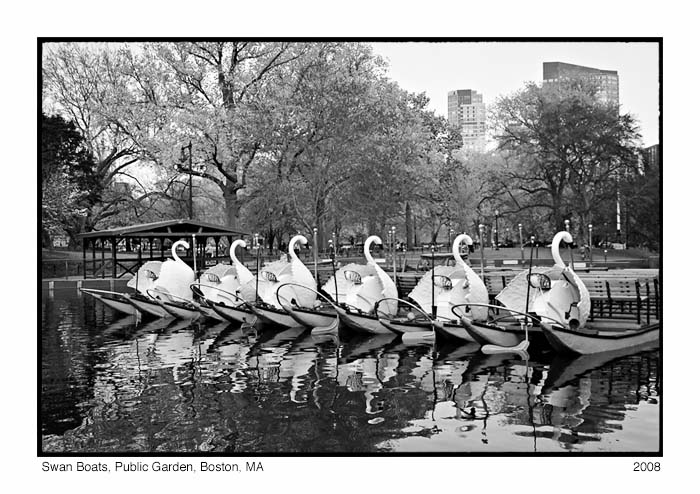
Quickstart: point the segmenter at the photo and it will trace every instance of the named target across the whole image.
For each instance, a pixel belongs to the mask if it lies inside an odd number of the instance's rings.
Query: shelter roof
[[[230,235],[234,236],[247,235],[249,232],[243,232],[223,226],[190,219],[177,219],[116,228],[83,233],[78,235],[78,238],[141,237],[165,237],[190,236],[193,234],[200,236]]]

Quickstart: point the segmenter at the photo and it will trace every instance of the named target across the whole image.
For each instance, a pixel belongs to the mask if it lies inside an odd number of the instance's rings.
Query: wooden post
[[[113,261],[112,270],[112,278],[116,278],[117,276],[117,244],[116,237],[112,237],[111,239],[112,247],[112,263]]]
[[[153,237],[150,237],[148,238],[149,242],[149,260],[152,260],[153,258]]]
[[[85,280],[86,278],[86,255],[87,239],[84,238],[82,242],[82,264],[83,276]]]
[[[91,243],[92,247],[92,276],[94,279],[96,270],[95,265],[96,260],[95,259],[96,240],[94,238]]]
[[[163,261],[165,260],[164,253],[164,243],[165,237],[159,237],[160,247],[161,257],[161,261]]]
[[[105,268],[104,270],[105,265],[104,246],[104,238],[101,238],[101,249],[100,247],[101,255],[101,277],[104,278],[105,276]]]

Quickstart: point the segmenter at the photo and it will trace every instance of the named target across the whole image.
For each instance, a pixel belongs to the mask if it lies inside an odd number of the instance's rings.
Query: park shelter
[[[89,232],[77,236],[82,240],[83,254],[83,268],[84,278],[110,277],[119,278],[127,274],[134,274],[143,263],[152,260],[163,261],[171,257],[170,251],[172,244],[178,240],[185,240],[191,245],[185,256],[179,256],[187,263],[192,265],[196,258],[198,269],[202,269],[220,262],[230,262],[228,246],[237,238],[241,238],[248,234],[226,227],[189,219],[177,219]]]

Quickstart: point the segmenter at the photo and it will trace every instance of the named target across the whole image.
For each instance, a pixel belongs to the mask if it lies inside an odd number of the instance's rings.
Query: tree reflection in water
[[[42,367],[41,398],[43,447],[45,451],[94,452],[335,452],[416,451],[459,452],[656,451],[659,447],[659,351],[651,347],[630,355],[616,354],[564,359],[543,348],[525,361],[514,355],[482,355],[477,346],[406,346],[392,336],[367,337],[347,335],[318,337],[299,327],[279,332],[269,328],[239,327],[203,320],[188,322],[120,318],[90,299],[58,293],[42,300]],[[646,425],[646,434],[627,430],[631,418]]]

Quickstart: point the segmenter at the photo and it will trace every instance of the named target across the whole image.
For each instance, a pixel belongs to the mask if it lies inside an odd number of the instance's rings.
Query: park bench
[[[595,317],[597,307],[600,316],[606,316],[612,319],[613,313],[617,317],[635,317],[638,324],[641,324],[642,306],[644,302],[646,306],[646,322],[650,322],[650,291],[648,283],[644,283],[645,290],[642,290],[640,282],[637,278],[623,278],[619,277],[606,279],[600,278],[594,278],[583,280],[589,292],[592,305],[591,310],[591,320]]]
[[[577,273],[589,290],[593,301],[596,294],[600,300],[605,300],[605,295],[608,289],[599,280],[636,280],[640,287],[640,296],[645,296],[649,298],[646,302],[650,309],[654,311],[656,319],[659,319],[660,294],[660,285],[658,277],[658,269],[627,269],[623,270],[614,270],[604,273]]]
[[[408,295],[425,273],[421,272],[409,272],[405,273],[397,273],[397,277],[396,282],[399,298],[404,298],[408,296]]]

